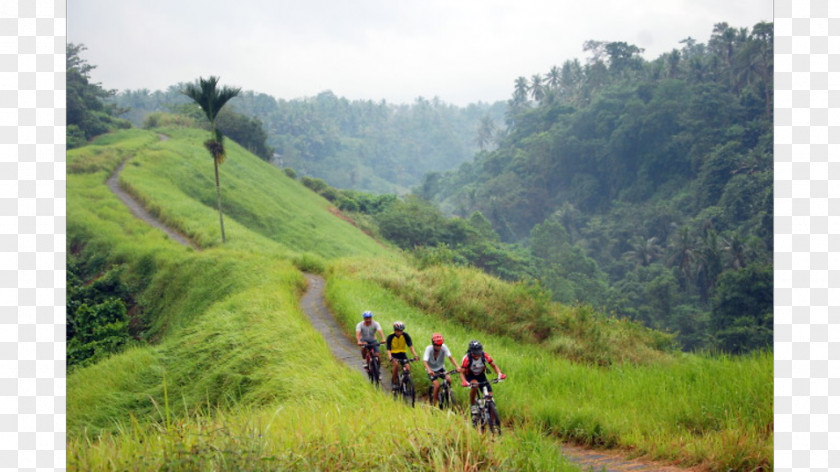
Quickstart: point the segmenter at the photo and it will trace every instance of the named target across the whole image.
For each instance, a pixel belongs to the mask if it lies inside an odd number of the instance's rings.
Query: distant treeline
[[[237,120],[226,120],[234,123],[252,119],[251,127],[261,127],[264,151],[256,154],[281,166],[293,168],[302,175],[323,179],[334,187],[381,193],[407,193],[411,187],[418,185],[427,172],[453,169],[472,158],[475,152],[487,145],[478,139],[480,125],[503,121],[505,106],[502,101],[493,105],[480,103],[462,107],[446,104],[436,98],[429,100],[419,97],[410,106],[359,100],[351,101],[326,91],[313,97],[290,100],[276,99],[264,93],[245,91],[231,101],[228,116],[242,116]],[[138,90],[117,92],[108,100],[122,111],[124,116],[140,128],[154,112],[188,113],[188,100],[180,93],[183,83],[161,91]],[[219,126],[226,135],[253,152],[259,138],[255,133],[234,133],[232,123],[219,122]],[[247,124],[237,128],[248,128]]]

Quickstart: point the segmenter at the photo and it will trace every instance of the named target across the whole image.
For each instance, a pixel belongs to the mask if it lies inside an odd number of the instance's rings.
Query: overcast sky
[[[573,58],[584,60],[583,43],[588,40],[623,41],[645,49],[644,57],[649,60],[680,46],[679,41],[688,37],[707,43],[715,23],[724,22],[738,28],[773,19],[772,0],[372,0],[148,0],[127,2],[108,0],[71,0],[67,2],[67,41],[88,47],[81,57],[97,67],[90,75],[106,89],[138,89],[163,90],[172,85],[211,75],[221,76],[221,84],[237,86],[288,100],[313,96],[327,89],[345,98],[408,103],[421,96],[464,106],[471,102],[506,100],[512,95],[515,78],[547,73],[551,67]]]

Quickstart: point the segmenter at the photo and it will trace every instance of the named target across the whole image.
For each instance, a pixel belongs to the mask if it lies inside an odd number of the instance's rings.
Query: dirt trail
[[[312,274],[304,274],[309,285],[301,300],[301,307],[317,331],[321,333],[335,357],[366,378],[362,365],[360,352],[355,343],[343,334],[343,330],[325,304],[323,290],[326,283],[322,277]],[[649,461],[624,459],[618,452],[594,450],[572,445],[564,445],[563,450],[567,458],[581,466],[584,471],[625,472],[686,472],[686,469],[657,464]],[[107,185],[112,192],[123,201],[135,216],[151,225],[164,231],[176,241],[183,245],[199,249],[192,241],[160,222],[146,210],[130,195],[118,186],[118,176],[124,165],[124,161],[107,180]],[[389,372],[383,372],[382,387],[385,392],[390,391],[391,385]],[[164,135],[160,135],[162,141],[169,138]]]
[[[312,274],[305,274],[308,285],[307,289],[300,302],[302,308],[317,331],[321,333],[335,357],[346,364],[353,370],[359,372],[367,380],[367,375],[363,369],[360,349],[355,342],[343,334],[343,330],[325,304],[323,292],[326,281],[320,276]],[[392,385],[389,372],[383,372],[381,385],[384,390],[389,391]]]
[[[120,165],[106,181],[107,186],[129,209],[134,216],[167,233],[173,239],[183,245],[199,249],[197,245],[184,236],[173,229],[165,225],[151,214],[138,202],[129,194],[119,186],[119,175],[130,158],[121,163]],[[169,139],[165,134],[158,135],[163,142]]]
[[[323,336],[335,357],[345,363],[353,370],[358,372],[366,377],[362,367],[360,351],[353,341],[343,334],[342,329],[324,302],[324,294],[325,280],[319,276],[312,274],[305,274],[308,284],[307,289],[301,300],[301,307],[313,325]],[[563,452],[571,460],[581,466],[584,471],[627,472],[685,472],[687,470],[653,463],[649,461],[624,459],[617,451],[608,451],[594,450],[572,445],[563,445]],[[390,390],[390,374],[383,373],[383,386],[384,390]]]

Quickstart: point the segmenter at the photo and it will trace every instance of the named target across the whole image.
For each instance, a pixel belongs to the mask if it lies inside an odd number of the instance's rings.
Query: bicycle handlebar
[[[386,344],[378,341],[368,342],[370,341],[360,341],[362,342],[357,342],[357,345],[362,346],[369,347],[373,347]]]
[[[478,388],[485,385],[492,383],[494,384],[499,383],[504,381],[504,379],[496,378],[494,378],[494,379],[486,381],[479,382],[475,385],[471,384],[465,387],[463,386],[461,387],[465,388]]]
[[[447,372],[436,372],[429,376],[431,381],[440,378],[445,378],[446,375],[452,375],[460,372],[457,371],[459,370],[451,370]]]

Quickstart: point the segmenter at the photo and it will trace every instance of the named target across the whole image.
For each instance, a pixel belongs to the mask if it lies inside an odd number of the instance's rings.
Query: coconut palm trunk
[[[219,178],[219,163],[214,159],[215,183],[217,192],[217,206],[219,214],[221,236],[223,244],[226,241],[223,217],[223,213],[221,203],[220,181]]]
[[[188,84],[182,92],[198,104],[210,122],[211,138],[204,143],[214,160],[215,183],[217,192],[217,206],[219,214],[222,243],[226,242],[224,227],[219,174],[219,165],[226,159],[222,134],[216,127],[216,117],[223,106],[231,99],[240,93],[241,88],[223,87],[217,91],[218,77],[211,76],[207,79],[199,78],[196,83]]]

